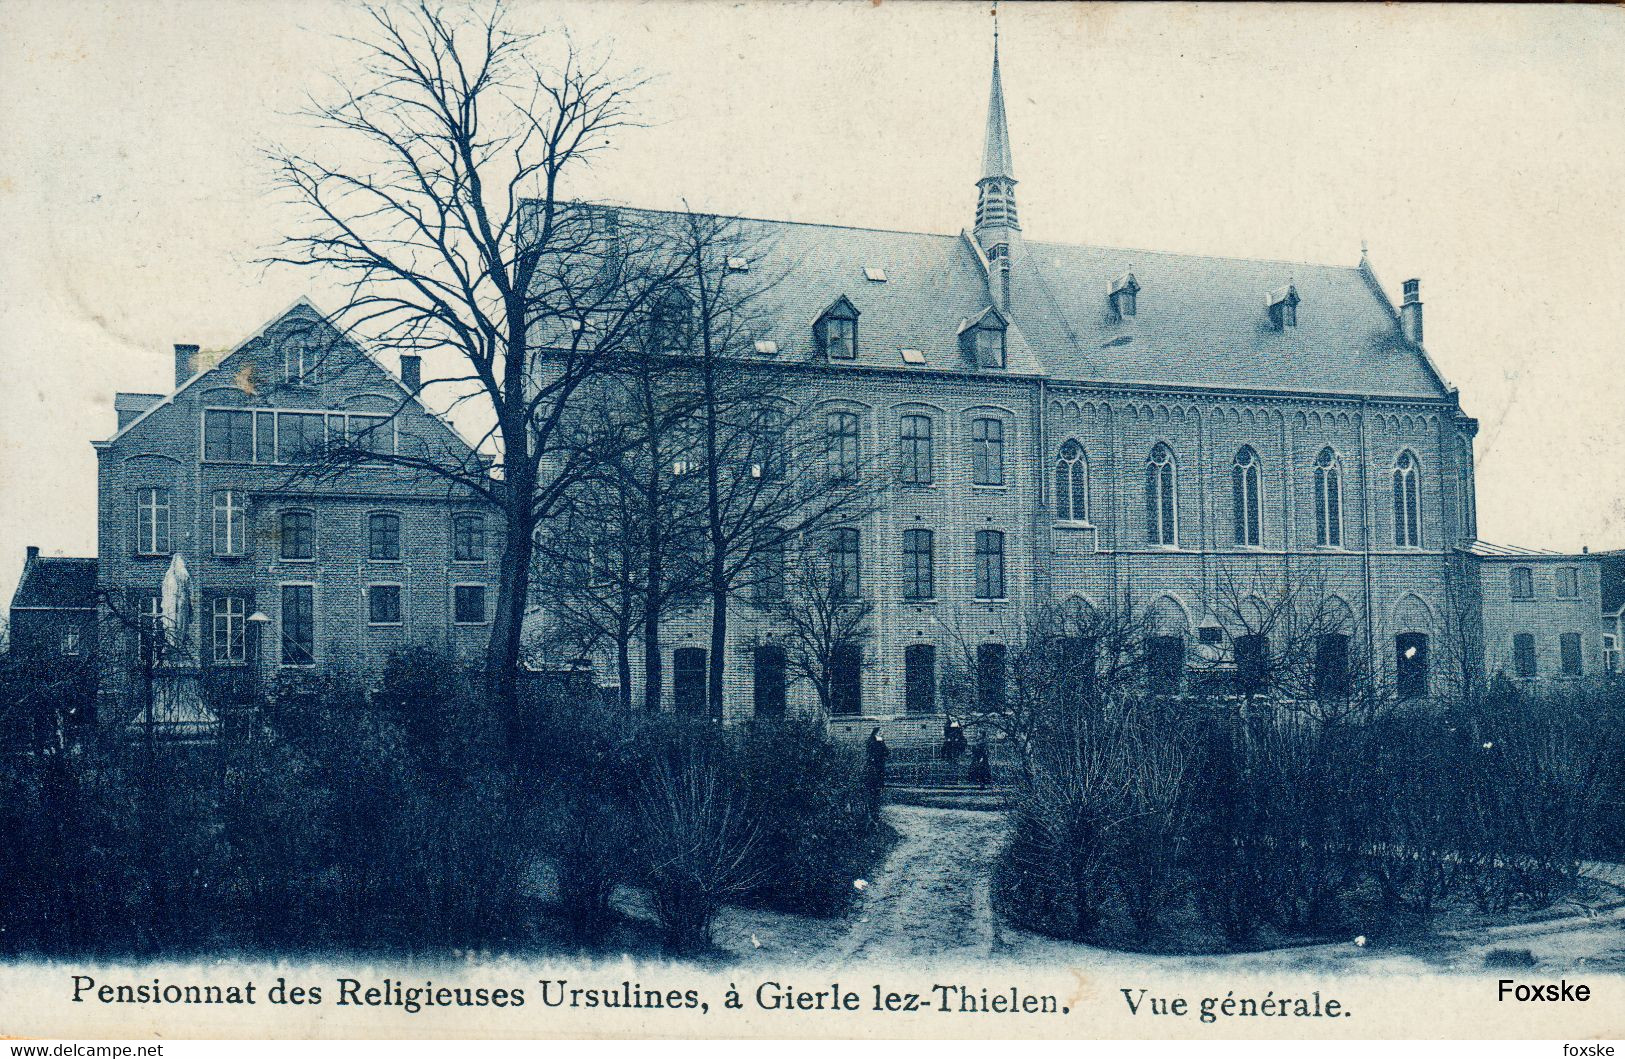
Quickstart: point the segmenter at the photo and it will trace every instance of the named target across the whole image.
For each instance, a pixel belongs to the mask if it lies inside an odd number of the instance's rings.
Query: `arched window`
[[[1314,466],[1315,509],[1316,517],[1316,543],[1321,546],[1342,547],[1342,517],[1340,465],[1336,454],[1329,446],[1320,451]]]
[[[1056,518],[1061,521],[1087,522],[1089,518],[1089,488],[1087,459],[1082,446],[1075,440],[1068,440],[1060,448],[1056,464],[1054,498]]]
[[[1147,540],[1156,545],[1173,545],[1177,544],[1176,473],[1172,452],[1166,444],[1158,442],[1152,450],[1146,469]]]
[[[1252,448],[1244,445],[1236,455],[1232,471],[1234,538],[1236,545],[1256,546],[1261,543],[1261,512],[1259,459]]]
[[[1402,547],[1420,547],[1421,543],[1417,460],[1409,450],[1400,454],[1393,473],[1394,539],[1396,545]]]

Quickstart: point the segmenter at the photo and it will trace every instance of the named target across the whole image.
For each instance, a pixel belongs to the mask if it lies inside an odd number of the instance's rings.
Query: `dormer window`
[[[650,313],[649,344],[651,352],[665,352],[686,351],[689,347],[692,303],[688,294],[679,288],[673,288],[659,294]]]
[[[1113,310],[1119,319],[1135,316],[1137,309],[1137,295],[1140,288],[1134,275],[1131,271],[1118,278],[1113,284],[1109,296]]]
[[[1297,308],[1301,300],[1293,284],[1272,292],[1266,299],[1272,325],[1276,330],[1283,331],[1297,326]]]
[[[857,348],[856,342],[858,311],[843,295],[815,323],[815,341],[822,354],[829,360],[855,360]]]
[[[990,307],[977,316],[961,325],[959,332],[962,353],[979,368],[1003,370],[1006,365],[1006,339],[1007,323],[998,311]]]

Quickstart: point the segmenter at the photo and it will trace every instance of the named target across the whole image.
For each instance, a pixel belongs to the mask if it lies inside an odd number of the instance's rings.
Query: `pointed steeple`
[[[994,6],[994,50],[982,172],[978,183],[978,198],[974,235],[986,255],[992,271],[989,277],[991,292],[1002,309],[1008,310],[1010,285],[1010,247],[1021,236],[1016,206],[1015,185],[999,60],[997,10]]]

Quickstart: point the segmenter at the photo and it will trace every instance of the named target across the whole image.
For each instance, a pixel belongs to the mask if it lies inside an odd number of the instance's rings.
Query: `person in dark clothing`
[[[878,725],[873,729],[866,745],[865,781],[869,790],[878,794],[885,784],[886,778],[886,765],[889,749]]]
[[[943,760],[951,763],[960,760],[966,751],[967,745],[963,729],[958,721],[949,721],[945,724],[944,735],[940,755]]]
[[[967,777],[970,782],[979,786],[988,786],[992,780],[988,746],[985,739],[979,739],[972,750]]]

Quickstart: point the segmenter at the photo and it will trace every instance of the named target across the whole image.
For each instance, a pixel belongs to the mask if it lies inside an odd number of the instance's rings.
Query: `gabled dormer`
[[[814,341],[819,354],[829,361],[854,361],[857,356],[857,325],[859,312],[846,296],[842,295],[822,313],[814,324]]]
[[[1265,299],[1272,327],[1276,330],[1283,331],[1297,326],[1297,310],[1301,300],[1294,285],[1290,284],[1269,293]]]
[[[995,308],[990,306],[976,316],[961,323],[957,334],[962,355],[979,369],[1003,370],[1006,366],[1008,320]]]
[[[1127,272],[1112,282],[1109,292],[1109,299],[1111,310],[1120,321],[1137,314],[1137,297],[1140,287],[1133,272]]]
[[[680,287],[673,286],[659,292],[654,298],[649,313],[649,348],[651,352],[685,352],[690,349],[693,330],[693,302],[689,294]]]

